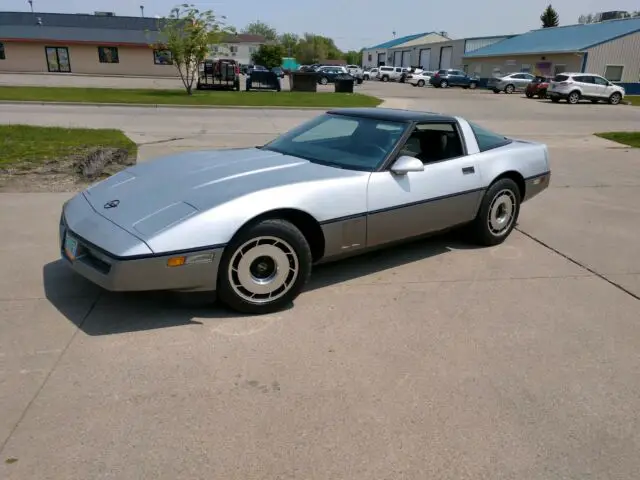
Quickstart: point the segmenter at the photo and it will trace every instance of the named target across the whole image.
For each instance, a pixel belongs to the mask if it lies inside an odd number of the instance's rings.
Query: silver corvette
[[[545,144],[507,138],[458,117],[430,113],[376,108],[333,110],[317,116],[263,146],[176,154],[131,167],[86,189],[64,204],[60,222],[60,253],[73,270],[106,289],[116,291],[168,290],[187,291],[215,291],[219,300],[235,310],[248,313],[268,313],[282,308],[298,295],[308,279],[313,264],[339,259],[388,244],[465,225],[470,239],[484,246],[503,243],[516,224],[521,204],[548,187],[550,179],[549,153]]]

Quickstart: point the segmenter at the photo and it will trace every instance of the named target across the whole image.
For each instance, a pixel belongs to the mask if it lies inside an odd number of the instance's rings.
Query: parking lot
[[[294,307],[273,316],[239,317],[203,302],[202,298],[155,294],[123,295],[103,292],[68,271],[58,259],[57,224],[66,193],[0,193],[0,413],[0,478],[15,479],[367,479],[634,479],[640,466],[640,334],[640,152],[594,137],[592,132],[638,129],[640,109],[627,106],[554,104],[513,95],[368,82],[356,90],[385,98],[385,106],[458,114],[504,134],[548,143],[551,152],[552,184],[547,191],[522,207],[518,228],[503,246],[477,249],[452,234],[318,268]],[[198,109],[16,105],[0,105],[0,122],[120,128],[141,144],[140,161],[173,151],[257,145],[319,113],[311,110]]]

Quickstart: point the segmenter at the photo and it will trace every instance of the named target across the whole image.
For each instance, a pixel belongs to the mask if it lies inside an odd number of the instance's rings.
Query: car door
[[[574,77],[574,81],[579,82],[582,93],[582,96],[588,98],[598,98],[598,87],[595,83],[594,77],[587,75],[582,75]]]
[[[609,81],[603,78],[598,76],[593,77],[596,88],[596,94],[599,98],[607,98],[613,93],[613,89],[609,86],[611,85]]]
[[[389,168],[371,174],[367,192],[367,246],[374,246],[445,229],[451,226],[471,221],[474,217],[482,192],[482,181],[476,157],[466,155],[466,147],[456,122],[429,123],[418,124],[398,155],[413,156],[423,161],[424,171],[399,175],[391,172]],[[440,140],[443,136],[447,138],[446,146]]]

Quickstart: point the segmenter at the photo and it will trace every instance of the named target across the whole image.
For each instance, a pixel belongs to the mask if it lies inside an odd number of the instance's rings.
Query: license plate
[[[67,235],[64,242],[64,250],[66,254],[70,260],[75,260],[77,254],[78,244],[77,240]]]

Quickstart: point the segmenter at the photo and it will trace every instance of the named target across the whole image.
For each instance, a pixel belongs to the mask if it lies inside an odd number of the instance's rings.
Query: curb
[[[13,105],[46,105],[73,106],[100,107],[128,107],[151,108],[185,108],[208,109],[234,109],[257,110],[313,110],[324,111],[335,108],[342,108],[338,106],[315,107],[295,106],[254,106],[232,105],[196,105],[174,104],[149,104],[127,103],[100,103],[78,102],[18,101],[0,100],[0,104]]]

